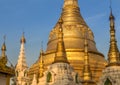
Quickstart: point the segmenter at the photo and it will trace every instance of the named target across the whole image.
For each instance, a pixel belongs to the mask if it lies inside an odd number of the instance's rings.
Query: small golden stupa
[[[0,85],[10,85],[10,79],[14,74],[14,68],[13,67],[9,67],[6,65],[8,61],[7,56],[5,52],[6,52],[6,47],[5,42],[4,42],[1,48],[2,53],[0,57]]]

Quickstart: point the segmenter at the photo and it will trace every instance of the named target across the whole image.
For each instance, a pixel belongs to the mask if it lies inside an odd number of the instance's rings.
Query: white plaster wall
[[[1,74],[0,75],[0,85],[6,85],[6,76]]]

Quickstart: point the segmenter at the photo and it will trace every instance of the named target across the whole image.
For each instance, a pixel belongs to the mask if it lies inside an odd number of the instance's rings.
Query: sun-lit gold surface
[[[67,58],[70,63],[74,68],[80,75],[82,78],[82,74],[84,62],[84,34],[87,29],[88,33],[87,39],[88,43],[88,52],[90,61],[89,62],[91,67],[92,75],[93,80],[98,81],[98,80],[101,75],[102,71],[105,67],[106,63],[106,61],[104,57],[104,55],[97,51],[96,44],[94,40],[94,36],[92,31],[91,30],[87,25],[82,17],[80,13],[80,10],[78,4],[78,0],[64,0],[64,3],[62,13],[60,17],[61,18],[62,16],[63,22],[64,22],[62,26],[63,28],[63,32],[64,36],[63,38],[65,46],[66,54]],[[43,58],[45,66],[45,70],[46,69],[48,68],[46,67],[52,63],[53,63],[56,51],[57,42],[58,42],[59,27],[59,23],[58,23],[60,19],[59,19],[55,26],[51,31],[50,33],[48,42],[46,52],[45,51],[45,56]],[[29,74],[31,76],[35,73],[33,72],[37,73],[40,71],[38,71],[39,67],[39,59],[36,63],[31,66]]]
[[[90,68],[89,61],[88,48],[87,37],[85,40],[84,48],[85,46],[84,51],[85,51],[84,56],[84,60],[83,73],[83,81],[87,81],[92,80],[92,74]],[[86,32],[85,36],[87,34]]]
[[[110,22],[110,46],[108,55],[108,59],[109,63],[108,61],[108,66],[115,66],[119,65],[120,67],[120,58],[119,60],[120,56],[119,51],[117,45],[117,43],[115,35],[115,26],[114,17],[112,13],[112,10],[109,18]]]
[[[62,18],[61,18],[58,23],[59,23],[59,27],[58,40],[57,45],[56,54],[54,60],[53,64],[54,63],[63,62],[64,63],[68,63],[68,61],[66,55],[64,44],[63,37],[63,30],[62,26],[63,22]]]
[[[40,55],[40,60],[39,64],[40,62],[40,67],[39,72],[40,70],[39,74],[39,77],[43,77],[44,68],[43,55],[43,50],[41,50]]]
[[[86,31],[85,35],[85,39],[84,48],[84,60],[83,73],[83,79],[82,84],[85,85],[96,85],[95,81],[92,79],[92,75],[90,67],[89,60],[88,47],[87,36],[86,38],[87,33]]]

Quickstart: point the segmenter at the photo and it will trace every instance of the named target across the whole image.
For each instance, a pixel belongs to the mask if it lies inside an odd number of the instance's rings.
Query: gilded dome
[[[80,10],[78,6],[77,0],[65,0],[62,13],[60,18],[62,17],[63,21],[63,25],[61,26],[63,26],[64,38],[66,49],[83,49],[84,45],[83,39],[84,41],[84,35],[85,31],[88,31],[88,36],[87,36],[90,43],[91,44],[95,44],[94,39],[93,33],[92,32],[85,22],[81,15],[79,10]],[[50,33],[48,44],[47,48],[47,52],[51,51],[55,51],[56,49],[57,41],[59,29],[59,23],[58,25],[59,20],[61,19],[59,19],[57,23]],[[95,46],[96,45],[91,45],[95,47],[90,47],[89,49],[97,52],[97,50]]]

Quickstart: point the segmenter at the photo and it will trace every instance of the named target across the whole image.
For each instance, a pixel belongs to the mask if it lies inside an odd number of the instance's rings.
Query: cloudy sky
[[[3,36],[6,35],[7,55],[9,60],[15,65],[17,62],[18,57],[20,49],[20,38],[24,30],[26,39],[27,42],[25,47],[27,62],[29,66],[35,62],[38,58],[40,52],[41,42],[42,41],[44,42],[43,47],[44,45],[44,50],[46,49],[49,33],[56,23],[60,15],[62,6],[63,4],[63,0],[0,0],[0,45],[2,45],[3,41]],[[96,44],[97,47],[99,51],[103,53],[106,57],[107,55],[109,44],[109,19],[110,10],[109,8],[110,4],[109,0],[79,0],[79,4],[82,16],[83,16],[86,22],[92,30],[94,33]],[[120,0],[112,0],[112,3],[113,13],[116,19],[116,35],[118,43],[119,49],[120,47]]]

